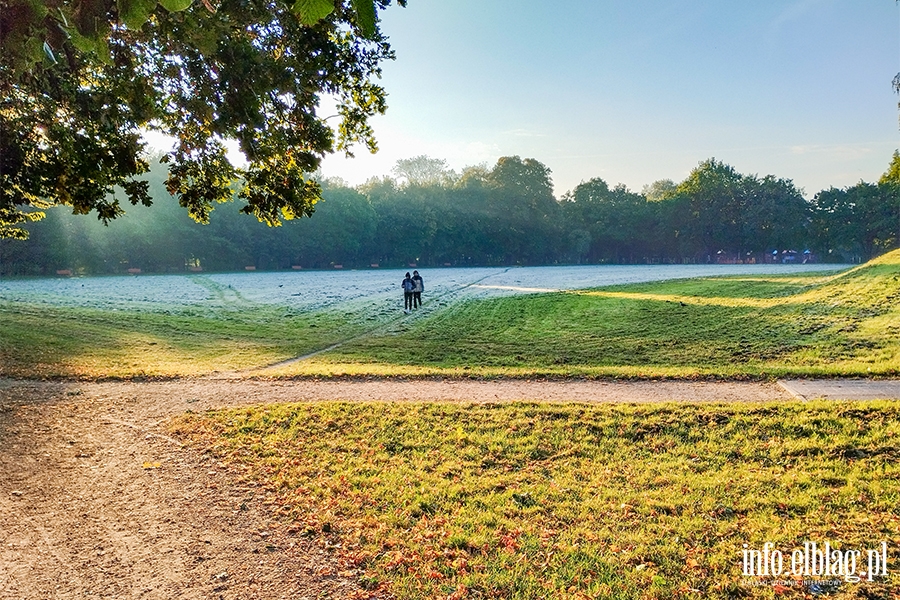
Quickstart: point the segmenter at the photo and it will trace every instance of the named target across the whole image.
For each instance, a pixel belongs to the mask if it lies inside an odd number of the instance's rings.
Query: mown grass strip
[[[890,402],[840,403],[815,402],[774,405],[620,405],[316,403],[225,410],[183,416],[171,425],[172,433],[232,464],[300,534],[339,536],[342,557],[365,570],[364,582],[404,598],[696,598],[775,597],[774,587],[749,588],[740,568],[744,542],[757,549],[767,541],[782,549],[794,549],[811,540],[844,548],[873,548],[885,540],[894,556],[900,543],[900,446],[900,406]],[[843,584],[838,597],[886,598],[899,583],[896,574],[875,583]]]

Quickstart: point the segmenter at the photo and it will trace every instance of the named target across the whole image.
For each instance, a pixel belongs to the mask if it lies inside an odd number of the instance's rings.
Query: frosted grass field
[[[406,270],[385,270],[261,272],[206,274],[0,279],[0,300],[116,310],[134,310],[168,312],[194,308],[239,308],[256,305],[273,305],[301,311],[332,309],[364,310],[368,307],[380,312],[402,307],[401,281]],[[781,274],[840,270],[852,265],[626,265],[489,268],[440,268],[419,270],[425,281],[424,302],[440,300],[440,304],[471,298],[547,291],[581,289],[612,285],[709,276]]]

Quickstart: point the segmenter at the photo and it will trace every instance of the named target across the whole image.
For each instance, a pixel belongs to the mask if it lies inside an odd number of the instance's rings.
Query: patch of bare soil
[[[165,421],[173,415],[215,407],[289,401],[465,401],[484,402],[522,400],[601,402],[691,401],[756,401],[786,399],[788,395],[776,385],[758,383],[447,381],[278,381],[194,379],[165,382],[31,382],[0,380],[0,598],[192,598],[292,599],[377,597],[360,587],[359,574],[341,563],[329,549],[327,537],[304,538],[288,525],[274,520],[266,497],[205,453],[183,447],[165,434]]]

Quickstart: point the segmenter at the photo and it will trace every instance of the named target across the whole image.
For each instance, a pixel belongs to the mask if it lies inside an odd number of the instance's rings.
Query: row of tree
[[[0,240],[0,274],[52,274],[61,269],[98,274],[139,269],[143,272],[170,272],[190,269],[217,270],[316,268],[420,265],[431,266],[677,262],[766,262],[809,258],[839,262],[864,260],[898,245],[900,227],[900,156],[897,152],[880,182],[823,190],[808,201],[790,180],[769,176],[744,175],[715,158],[700,163],[682,183],[660,180],[635,193],[622,185],[611,187],[599,177],[585,182],[558,198],[554,197],[550,170],[538,160],[504,156],[491,168],[476,165],[456,174],[442,161],[423,156],[398,162],[391,176],[374,179],[354,189],[337,180],[322,180],[323,201],[317,204],[314,217],[287,221],[282,227],[267,227],[226,204],[214,211],[208,225],[195,224],[165,189],[166,167],[155,161],[148,180],[154,207],[137,206],[107,227],[94,220],[52,208],[45,220],[30,225],[30,240]]]

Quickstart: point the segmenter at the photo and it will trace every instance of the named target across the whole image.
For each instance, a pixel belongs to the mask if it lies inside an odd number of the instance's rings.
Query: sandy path
[[[305,539],[269,519],[266,498],[207,455],[184,448],[166,436],[163,423],[169,417],[191,409],[281,401],[353,400],[396,401],[424,400],[479,401],[530,400],[604,402],[693,401],[763,401],[789,398],[778,385],[761,383],[442,381],[273,381],[198,379],[147,383],[20,382],[0,379],[0,598],[289,598],[294,599],[372,597],[358,588],[355,573],[335,561],[324,538]]]

